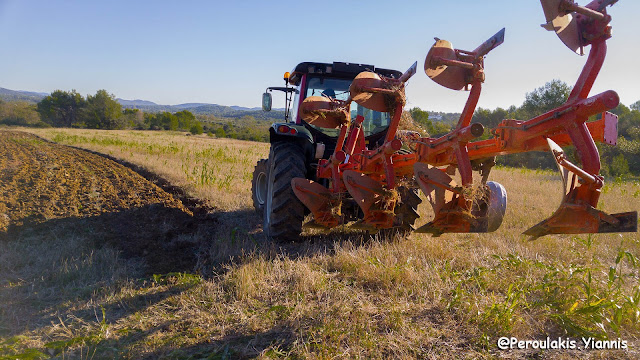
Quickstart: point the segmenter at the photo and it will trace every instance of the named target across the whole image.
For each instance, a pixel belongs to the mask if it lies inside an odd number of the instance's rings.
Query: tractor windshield
[[[347,100],[349,96],[349,88],[352,80],[310,76],[307,80],[307,88],[305,97],[314,96],[328,96],[340,100]],[[362,115],[365,119],[362,124],[365,136],[368,136],[386,130],[390,123],[391,119],[389,113],[385,112],[378,112],[363,107],[352,101],[350,108],[351,116],[352,120],[358,115]],[[309,125],[328,136],[337,137],[340,130],[323,128]]]

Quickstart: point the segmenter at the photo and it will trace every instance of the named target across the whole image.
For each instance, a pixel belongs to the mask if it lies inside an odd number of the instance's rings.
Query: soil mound
[[[0,238],[10,241],[27,233],[53,231],[72,231],[89,232],[96,241],[109,243],[121,249],[126,257],[140,257],[146,260],[149,272],[161,272],[186,270],[195,265],[199,245],[195,233],[202,230],[190,210],[186,208],[180,200],[132,170],[105,157],[81,150],[48,142],[34,135],[17,131],[0,130]]]

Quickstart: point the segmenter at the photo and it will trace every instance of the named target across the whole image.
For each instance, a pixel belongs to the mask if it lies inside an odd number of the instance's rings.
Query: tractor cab
[[[371,65],[356,64],[339,62],[327,63],[305,62],[299,64],[289,73],[284,74],[285,87],[269,87],[263,95],[263,110],[269,111],[271,107],[271,91],[284,91],[286,96],[285,113],[285,127],[278,124],[271,128],[270,135],[271,142],[283,140],[282,136],[290,137],[294,136],[307,138],[312,144],[321,144],[329,151],[324,151],[322,155],[314,154],[318,158],[327,158],[334,146],[339,134],[339,129],[311,124],[303,119],[300,106],[305,99],[314,96],[319,96],[334,100],[348,101],[350,95],[349,88],[355,77],[363,71],[372,71],[385,77],[397,79],[403,74],[399,71],[379,68]],[[387,112],[381,112],[372,110],[359,105],[352,101],[349,108],[350,116],[353,120],[359,115],[363,117],[362,129],[368,142],[374,143],[383,138],[391,122],[391,115]]]

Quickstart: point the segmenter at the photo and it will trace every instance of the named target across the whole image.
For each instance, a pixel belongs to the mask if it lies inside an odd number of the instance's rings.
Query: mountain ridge
[[[196,108],[202,106],[212,106],[229,108],[233,110],[250,111],[261,110],[261,107],[246,107],[234,105],[229,106],[210,103],[199,103],[199,102],[175,104],[176,105],[159,104],[149,100],[140,99],[128,100],[130,99],[115,98],[124,107],[135,107],[139,106],[146,107],[152,107],[156,106],[161,107],[167,107],[177,109],[183,109]],[[45,92],[36,92],[21,90],[14,90],[0,87],[0,99],[11,101],[19,101],[38,102],[50,94]],[[282,109],[273,109],[276,110],[284,110]]]

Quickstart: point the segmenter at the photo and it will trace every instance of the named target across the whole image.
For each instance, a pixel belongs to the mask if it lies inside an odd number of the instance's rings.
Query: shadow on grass
[[[280,358],[286,355],[292,348],[296,338],[291,328],[282,325],[278,325],[263,332],[252,333],[248,334],[244,333],[231,333],[219,339],[210,341],[202,342],[184,347],[178,347],[166,346],[146,355],[141,358],[147,360],[164,359],[249,359],[257,358],[264,351],[269,358],[274,357]]]
[[[136,164],[102,153],[78,147],[70,147],[99,156],[118,163],[132,170],[180,200],[195,216],[184,222],[189,224],[186,228],[170,220],[168,227],[176,226],[169,236],[173,238],[181,238],[181,234],[191,238],[198,243],[198,255],[191,270],[207,277],[214,273],[224,272],[228,264],[241,262],[245,256],[251,254],[264,255],[269,257],[284,256],[295,258],[310,256],[322,253],[333,253],[336,244],[352,243],[359,246],[374,238],[379,238],[387,240],[393,236],[382,236],[370,235],[366,232],[359,232],[335,230],[325,234],[302,236],[299,243],[268,243],[262,233],[262,215],[251,209],[244,209],[233,211],[221,211],[196,198],[190,197],[184,189],[174,185],[167,179]],[[150,273],[161,273],[171,271],[185,271],[190,270],[185,268],[176,269],[171,260],[164,265],[154,259],[151,263]],[[148,242],[143,236],[150,233],[148,228],[134,234],[143,245]],[[120,226],[120,232],[131,233],[137,223],[130,228]],[[169,250],[173,256],[182,257],[182,254]],[[161,247],[156,251],[165,251],[167,247]],[[178,211],[178,219],[185,215]],[[123,254],[127,256],[128,252],[123,250]]]
[[[108,213],[92,217],[55,219],[39,223],[25,219],[25,225],[10,227],[6,233],[0,233],[0,251],[4,251],[0,267],[0,336],[11,337],[44,327],[56,327],[67,321],[83,321],[91,323],[101,319],[103,309],[110,323],[158,303],[195,285],[181,284],[164,287],[157,292],[147,290],[154,284],[151,275],[183,272],[190,273],[196,271],[203,248],[203,234],[216,227],[216,220],[205,216],[195,217],[179,209],[166,207],[160,203]],[[108,298],[113,294],[118,301],[100,303],[99,298]],[[124,286],[131,294],[120,294]],[[141,287],[145,290],[135,293]]]
[[[94,248],[100,248],[106,245],[119,250],[124,258],[144,260],[144,271],[145,275],[170,272],[193,271],[197,263],[202,240],[197,234],[207,232],[216,226],[216,220],[212,218],[197,218],[177,208],[166,207],[162,204],[153,204],[142,207],[127,209],[117,212],[111,212],[91,217],[73,217],[49,220],[41,223],[35,223],[29,219],[23,220],[27,225],[11,226],[6,233],[0,233],[0,241],[18,242],[23,241],[34,242],[41,241],[45,242],[54,239],[83,237]]]
[[[205,268],[212,269],[214,274],[219,275],[229,269],[229,265],[238,265],[256,256],[271,259],[281,257],[296,259],[321,255],[329,255],[335,253],[336,249],[346,244],[353,246],[365,246],[375,239],[382,241],[393,241],[397,234],[391,232],[385,233],[371,234],[365,231],[357,231],[339,228],[329,231],[311,235],[305,234],[301,235],[298,242],[274,242],[267,240],[262,231],[262,216],[251,209],[238,211],[214,213],[217,224],[212,234],[208,234],[208,245],[207,255],[200,260],[208,262]],[[204,277],[213,272],[209,271],[203,272]]]

